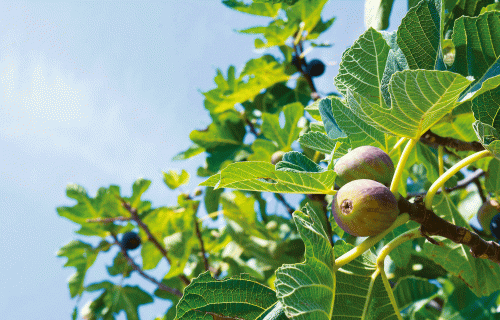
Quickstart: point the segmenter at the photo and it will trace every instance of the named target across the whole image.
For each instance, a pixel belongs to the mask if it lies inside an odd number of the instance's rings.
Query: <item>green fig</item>
[[[499,210],[496,208],[500,208],[499,204],[496,200],[492,199],[490,199],[482,204],[477,213],[477,218],[484,232],[489,235],[491,234],[490,225],[492,219],[495,215],[499,213]]]
[[[334,166],[334,170],[337,174],[335,182],[340,187],[351,181],[359,179],[368,179],[378,181],[386,186],[390,186],[394,173],[394,165],[389,155],[379,148],[372,146],[362,146],[352,150],[342,157],[338,159]]]
[[[281,151],[276,151],[271,157],[271,163],[275,165],[282,160],[283,156],[285,153],[286,152],[279,150]]]
[[[346,232],[354,236],[364,237],[376,235],[382,232],[392,225],[399,214],[398,202],[392,192],[385,186],[377,181],[366,179],[359,179],[347,183],[339,189],[333,199],[332,206],[332,214],[337,224]]]

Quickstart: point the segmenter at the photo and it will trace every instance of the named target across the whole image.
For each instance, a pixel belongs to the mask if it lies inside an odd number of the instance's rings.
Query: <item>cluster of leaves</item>
[[[100,188],[94,199],[80,186],[67,186],[67,196],[78,201],[73,207],[58,207],[58,214],[80,225],[79,235],[100,237],[100,243],[95,246],[79,240],[70,242],[57,254],[68,259],[65,266],[77,268],[69,282],[70,294],[75,297],[91,291],[102,291],[100,296],[87,304],[81,312],[86,319],[113,319],[118,312],[125,311],[128,319],[138,319],[138,307],[155,299],[169,299],[173,304],[160,319],[399,319],[448,319],[455,318],[500,319],[500,266],[494,262],[474,257],[463,244],[439,237],[439,247],[416,231],[419,223],[398,218],[398,223],[379,236],[365,240],[351,236],[338,227],[328,211],[335,189],[334,161],[357,146],[372,145],[384,150],[399,167],[397,192],[403,197],[426,192],[442,174],[443,170],[474,154],[471,150],[453,150],[417,141],[427,132],[466,142],[479,141],[495,158],[483,158],[468,168],[482,170],[487,174],[477,184],[493,197],[500,197],[500,122],[497,115],[500,110],[500,13],[497,2],[482,0],[435,0],[409,1],[409,10],[397,31],[389,33],[369,28],[344,52],[335,84],[342,97],[334,94],[312,101],[317,95],[311,78],[292,64],[292,54],[299,55],[304,45],[323,46],[314,41],[333,24],[334,18],[323,21],[320,14],[327,0],[255,1],[250,4],[235,0],[223,0],[227,7],[246,13],[271,18],[269,25],[250,28],[239,32],[256,35],[255,48],[279,47],[282,57],[267,55],[248,61],[238,76],[235,67],[230,66],[225,76],[219,69],[215,78],[216,88],[203,93],[205,108],[213,121],[205,130],[193,130],[190,135],[193,145],[173,158],[179,161],[205,153],[205,164],[198,168],[197,175],[205,178],[203,194],[180,194],[176,206],[151,208],[151,203],[140,198],[152,182],[140,178],[133,184],[131,197],[121,196],[119,187]],[[85,285],[85,275],[100,253],[108,252],[114,244],[119,247],[118,235],[136,230],[141,238],[141,266],[137,265],[125,250],[119,250],[108,270],[109,275],[127,278],[135,271],[159,286],[153,295],[136,286],[124,286],[107,281]],[[449,193],[441,193],[434,198],[432,210],[443,219],[470,231],[471,211],[465,214],[458,209],[472,194],[462,188]],[[226,224],[219,228],[208,228],[196,215],[202,201],[210,219],[223,214]],[[268,212],[265,192],[272,192],[293,218],[284,217]],[[168,188],[175,189],[189,180],[189,174],[170,171],[162,177]],[[170,266],[161,281],[153,279],[144,272],[157,268],[163,258]],[[386,14],[367,17],[367,24],[383,29],[388,18]],[[291,209],[284,194],[301,195],[300,210]],[[387,12],[393,1],[367,1],[367,8],[377,2]],[[443,186],[453,188],[464,175],[460,172]],[[273,165],[270,158],[277,152],[285,152],[281,161]],[[402,138],[414,143],[403,149]],[[391,257],[384,269],[385,255]]]

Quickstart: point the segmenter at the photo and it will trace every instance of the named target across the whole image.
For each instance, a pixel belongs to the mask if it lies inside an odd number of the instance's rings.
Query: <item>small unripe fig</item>
[[[325,66],[323,62],[317,59],[313,59],[307,64],[306,71],[311,77],[316,77],[320,76],[324,73],[325,69]]]
[[[121,244],[125,250],[131,250],[135,249],[141,244],[141,240],[139,236],[134,232],[128,232],[122,235]]]
[[[490,224],[490,228],[489,228],[492,234],[499,240],[500,240],[500,213],[498,214],[496,214],[492,219]]]
[[[493,199],[489,199],[489,200],[483,203],[479,209],[477,213],[477,218],[481,226],[485,233],[489,235],[491,234],[490,229],[490,224],[492,220],[493,217],[499,213],[498,209],[496,208],[500,205],[497,201]]]
[[[275,165],[280,161],[282,160],[283,156],[286,153],[283,151],[276,151],[271,157],[271,163]]]
[[[337,175],[335,182],[340,188],[347,183],[359,179],[368,179],[377,181],[387,186],[390,186],[394,173],[394,165],[389,155],[379,148],[372,146],[362,146],[352,150],[342,157],[338,159],[334,166],[334,170]]]
[[[195,197],[198,196],[202,195],[203,192],[201,188],[200,189],[199,187],[195,189],[193,194],[194,194]]]
[[[385,186],[377,181],[366,179],[359,179],[348,183],[341,187],[333,198],[332,207],[332,214],[337,224],[346,232],[354,236],[364,237],[376,235],[382,232],[392,225],[399,213],[398,202],[392,192]]]

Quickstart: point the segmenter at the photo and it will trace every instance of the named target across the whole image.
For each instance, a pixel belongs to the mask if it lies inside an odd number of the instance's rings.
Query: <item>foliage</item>
[[[90,197],[82,186],[69,185],[65,194],[78,202],[72,207],[57,207],[57,213],[81,226],[76,233],[90,241],[73,240],[59,250],[58,256],[68,258],[64,266],[77,269],[68,282],[71,298],[97,291],[101,294],[78,312],[86,319],[111,319],[124,310],[128,319],[137,319],[140,305],[166,298],[173,304],[159,319],[500,319],[500,247],[493,236],[468,224],[475,213],[467,208],[476,193],[485,201],[500,196],[500,13],[497,2],[485,0],[434,0],[408,1],[409,10],[396,32],[376,31],[386,28],[393,1],[366,1],[368,28],[344,53],[334,82],[338,92],[320,98],[308,71],[303,47],[325,47],[315,40],[334,23],[334,17],[323,21],[321,13],[327,0],[256,0],[251,3],[234,0],[224,0],[222,4],[237,11],[271,19],[268,25],[244,29],[239,32],[256,35],[255,48],[279,47],[280,58],[269,54],[248,61],[240,73],[231,65],[225,74],[217,69],[214,89],[204,92],[204,106],[213,121],[203,130],[193,130],[189,136],[194,144],[173,159],[182,160],[204,154],[204,163],[198,168],[197,175],[205,178],[203,192],[181,193],[174,206],[152,208],[150,201],[140,199],[152,181],[141,179],[135,181],[130,198],[122,195],[117,185],[99,189],[95,197]],[[338,189],[333,168],[336,160],[359,146],[374,146],[386,152],[397,165],[389,188],[398,201],[399,215],[394,223],[382,233],[366,238],[353,237],[337,225],[331,214],[331,202]],[[110,278],[88,285],[84,277],[97,258],[114,248],[117,253],[107,269]],[[117,237],[133,230],[141,237],[141,263],[134,261]],[[135,272],[157,286],[155,293],[109,280],[118,275],[125,279]],[[189,181],[188,172],[163,172],[163,181],[172,191]],[[164,259],[168,262],[169,270],[159,280],[147,274]],[[267,192],[273,194],[289,216],[269,211]],[[222,227],[209,227],[205,220],[223,216]],[[299,209],[289,205],[289,194],[298,194],[301,200]],[[270,158],[279,150],[285,154],[275,166]],[[197,216],[202,201],[208,214],[202,218]]]

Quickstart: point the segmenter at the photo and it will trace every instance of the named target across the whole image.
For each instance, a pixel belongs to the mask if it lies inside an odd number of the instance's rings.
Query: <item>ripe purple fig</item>
[[[372,146],[362,146],[352,150],[342,157],[338,159],[334,166],[334,170],[337,174],[335,182],[340,187],[351,181],[359,179],[368,179],[378,181],[386,186],[390,186],[394,173],[394,165],[389,155],[379,148]]]
[[[364,237],[376,235],[382,232],[392,225],[399,214],[398,203],[392,192],[385,186],[377,181],[366,179],[360,179],[349,182],[339,189],[333,199],[332,206],[332,214],[337,224],[346,232],[354,236]]]
[[[492,220],[495,215],[499,213],[499,212],[497,208],[499,208],[499,204],[496,200],[492,199],[490,199],[482,204],[477,213],[477,218],[484,232],[489,235],[491,234],[490,227],[491,220]]]

